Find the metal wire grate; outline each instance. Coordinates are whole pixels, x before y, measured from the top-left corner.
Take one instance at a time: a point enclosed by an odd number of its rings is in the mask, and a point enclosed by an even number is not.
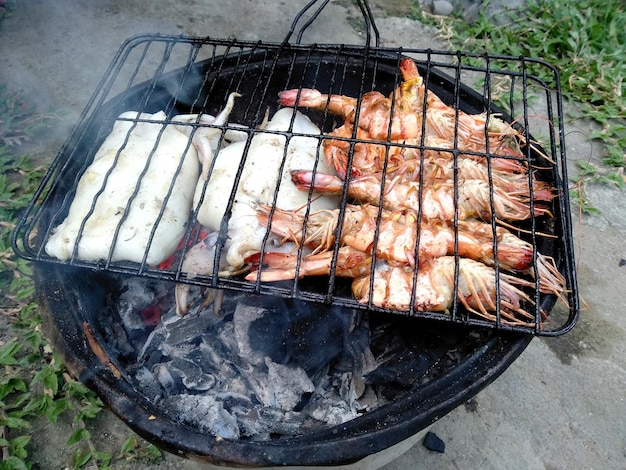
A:
[[[393,49],[365,46],[281,44],[154,35],[144,35],[128,39],[120,49],[42,183],[14,234],[14,250],[22,257],[32,261],[62,264],[216,288],[279,296],[502,329],[542,335],[558,335],[570,330],[577,320],[578,304],[567,186],[562,109],[558,73],[547,63],[534,59],[410,49]],[[454,239],[453,289],[458,290],[462,282],[459,251],[460,191],[463,182],[459,170],[459,156],[466,153],[488,161],[489,215],[483,218],[494,235],[501,223],[496,215],[498,202],[492,169],[495,159],[514,161],[533,169],[527,175],[530,192],[527,203],[530,215],[525,220],[509,224],[509,229],[533,246],[522,307],[533,317],[525,324],[510,324],[502,312],[504,270],[495,265],[494,320],[487,320],[469,313],[457,297],[446,312],[420,311],[414,305],[417,274],[412,279],[411,305],[405,310],[377,304],[371,296],[362,303],[356,302],[350,291],[350,282],[337,276],[340,243],[333,244],[330,275],[271,283],[246,281],[242,276],[221,276],[218,258],[208,274],[189,275],[182,269],[185,256],[200,237],[195,219],[197,211],[178,215],[186,219],[179,250],[169,265],[150,263],[148,248],[133,262],[115,260],[113,246],[122,239],[121,226],[134,212],[132,206],[146,177],[160,139],[168,126],[179,125],[189,136],[182,159],[169,185],[158,194],[164,199],[146,247],[152,246],[159,222],[165,219],[165,205],[182,189],[176,185],[185,159],[190,159],[194,134],[215,128],[220,146],[232,130],[245,134],[245,152],[236,170],[217,240],[218,254],[229,243],[229,220],[252,140],[256,135],[277,134],[289,142],[301,136],[317,140],[318,161],[329,132],[344,123],[325,107],[316,110],[299,108],[321,129],[322,133],[299,132],[293,129],[295,114],[287,131],[259,128],[267,114],[272,117],[281,106],[276,102],[280,91],[311,88],[327,93],[357,97],[374,90],[394,98],[402,81],[399,71],[403,58],[413,58],[427,90],[423,105],[425,110],[428,96],[436,96],[456,110],[450,152],[454,156],[452,190],[454,196],[452,226],[457,230]],[[117,209],[121,215],[108,254],[92,261],[78,255],[78,242],[66,260],[47,254],[46,242],[67,216],[81,180],[115,123],[125,122],[130,129],[142,122],[154,124],[161,130],[126,206]],[[491,121],[500,116],[514,126],[527,142],[517,156],[488,146],[484,151],[460,150],[459,113],[484,114]],[[538,278],[538,255],[550,256],[565,280],[564,293],[568,306],[547,316],[557,300],[555,295],[543,293]],[[373,139],[383,150],[383,165],[388,168],[393,152],[411,150],[422,158],[430,150],[443,150],[422,140],[410,140]],[[180,115],[200,113],[215,115],[224,107],[231,92],[240,92],[227,124],[213,124],[199,118],[181,119]],[[346,183],[339,194],[337,234],[341,232],[347,205],[355,201]],[[536,180],[554,187],[555,197],[547,202],[539,202],[532,193]],[[354,133],[337,139],[349,147],[348,173],[352,167],[356,147],[364,142]],[[93,213],[98,199],[106,197],[105,183],[93,193],[89,214]],[[304,251],[297,250],[296,273],[302,268]],[[380,183],[383,189],[393,183],[383,171]],[[316,196],[310,192],[309,203],[300,212],[310,218],[310,201]],[[423,201],[424,181],[418,178],[418,198]],[[501,246],[495,235],[492,249],[496,257]],[[364,111],[359,103],[355,110],[355,122]],[[269,249],[269,230],[264,236],[264,252]],[[426,218],[421,205],[417,213],[419,223]],[[260,254],[259,269],[263,270],[265,254]],[[208,165],[208,179],[213,178],[213,165]],[[378,254],[373,249],[372,275]],[[270,199],[275,202],[279,189],[278,184]],[[88,214],[81,224],[77,240],[88,219]],[[370,276],[369,291],[374,289],[374,276]],[[533,135],[543,138],[541,145],[534,142]],[[380,221],[375,228],[377,237],[381,229]],[[391,115],[399,112],[392,103]],[[148,119],[136,113],[150,113]],[[477,132],[487,135],[485,126]],[[285,172],[284,160],[278,171]],[[127,110],[135,113],[121,117]],[[160,119],[153,116],[162,110]]]

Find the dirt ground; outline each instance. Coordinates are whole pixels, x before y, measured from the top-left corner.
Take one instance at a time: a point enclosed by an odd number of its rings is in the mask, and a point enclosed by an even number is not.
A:
[[[428,451],[416,440],[406,453],[393,455],[383,470],[400,470],[410,468],[626,468],[626,402],[624,392],[626,380],[626,306],[622,294],[626,271],[623,261],[626,257],[626,198],[622,190],[600,185],[590,187],[590,194],[601,215],[579,217],[574,209],[574,222],[579,280],[583,309],[578,327],[561,338],[534,339],[529,347],[500,378],[473,399],[471,405],[457,408],[430,427],[447,443],[444,455]],[[238,0],[198,0],[186,2],[93,0],[17,1],[9,17],[0,21],[0,82],[12,90],[22,92],[42,110],[55,109],[66,117],[55,130],[34,141],[29,151],[43,161],[52,161],[122,41],[138,33],[153,32],[274,41],[283,39],[295,14],[305,1],[285,2]],[[404,17],[408,2],[372,2],[383,45],[444,48],[434,31]],[[35,423],[36,430],[29,448],[35,469],[68,468],[72,451],[65,444],[75,425],[62,418],[54,425],[42,419]],[[362,44],[358,11],[351,2],[332,2],[327,16],[311,30],[311,41]],[[89,424],[94,441],[105,450],[115,454],[132,431],[107,410]],[[587,138],[593,127],[582,118],[571,118],[566,125],[567,152],[570,163],[579,159],[598,162],[598,151]],[[199,469],[207,466],[165,453],[161,461],[153,464],[118,462],[116,468]],[[574,176],[578,168],[572,163],[569,170]],[[8,330],[0,323],[4,336]]]

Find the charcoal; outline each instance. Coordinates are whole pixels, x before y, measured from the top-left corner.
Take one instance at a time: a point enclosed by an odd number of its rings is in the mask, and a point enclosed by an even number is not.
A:
[[[202,340],[195,350],[195,351],[199,353],[202,359],[201,367],[206,371],[216,371],[221,370],[223,365],[224,365],[225,359],[216,348],[215,342],[210,339],[203,337]],[[195,359],[196,363],[199,359]],[[189,353],[193,355],[193,352]]]
[[[271,386],[273,394],[273,405],[285,411],[293,410],[301,400],[303,395],[314,391],[315,387],[305,372],[302,368],[283,365],[275,363],[266,358],[266,363],[268,370],[268,374],[267,381]]]
[[[167,358],[185,358],[194,351],[198,347],[193,343],[180,343],[176,345],[171,345],[165,342],[159,348],[163,355]]]
[[[150,361],[150,357],[157,351],[159,351],[161,344],[163,344],[167,336],[167,332],[165,328],[161,322],[151,333],[150,333],[142,347],[138,355],[138,361],[141,362],[146,361]]]
[[[152,372],[158,384],[169,394],[176,394],[180,388],[177,382],[175,377],[170,370],[167,363],[162,363],[155,366]]]
[[[267,382],[267,375],[262,373],[262,371],[250,364],[242,362],[238,364],[233,364],[235,368],[241,377],[242,383],[246,385],[250,393],[258,402],[264,406],[272,406],[274,400],[273,399],[272,391],[270,386]]]
[[[216,392],[216,398],[224,404],[225,408],[230,409],[243,408],[248,409],[248,408],[252,409],[254,405],[251,399],[247,396],[243,394],[234,392]]]
[[[371,386],[366,386],[362,394],[358,397],[357,407],[359,412],[364,412],[371,411],[386,403],[380,399],[374,390]]]
[[[308,404],[304,407],[303,411],[316,420],[331,425],[338,425],[355,418],[358,415],[355,404],[351,404],[347,402],[341,397],[336,389],[337,383],[333,383],[329,379],[319,384],[310,399]],[[339,383],[343,380],[339,378]]]
[[[241,394],[239,395],[246,396],[251,401],[253,397],[250,387],[243,378],[237,375],[230,377],[226,374],[216,374],[219,379],[218,385],[220,390],[222,390],[226,393]],[[220,370],[225,370],[228,374],[232,373],[234,369],[225,367]]]
[[[162,390],[155,378],[155,377],[149,369],[145,367],[140,367],[135,373],[135,377],[139,383],[143,394],[150,400],[155,401],[162,395]]]
[[[355,311],[333,308],[322,308],[301,302],[279,300],[279,309],[273,298],[273,303],[261,302],[251,305],[240,304],[236,307],[233,321],[240,354],[255,364],[261,364],[267,356],[274,362],[296,364],[313,376],[319,369],[324,369],[342,353],[345,339],[350,333],[355,322]]]
[[[113,323],[111,326],[115,340],[116,347],[119,352],[119,357],[123,359],[130,358],[136,353],[135,349],[129,340],[127,336],[125,328],[121,324],[117,323]]]
[[[209,434],[231,439],[263,440],[293,436],[346,422],[366,411],[374,409],[382,403],[381,397],[365,379],[377,366],[370,345],[368,320],[359,311],[336,308],[323,308],[289,300],[277,300],[266,296],[245,298],[240,294],[228,294],[224,297],[219,316],[211,305],[193,309],[184,317],[176,316],[174,301],[160,301],[165,307],[159,325],[144,328],[144,337],[136,336],[134,345],[139,351],[133,370],[134,379],[147,397],[160,407],[172,413],[172,418]],[[192,289],[190,302],[196,306],[202,303],[199,289]],[[141,302],[157,301],[159,292],[140,297]],[[133,289],[150,285],[144,283],[135,285]]]
[[[220,328],[217,335],[217,342],[214,338],[212,341],[218,352],[224,360],[231,362],[236,362],[240,359],[234,329],[234,325],[231,320],[220,325]]]
[[[325,392],[312,398],[305,411],[313,418],[328,425],[333,426],[341,424],[356,418],[358,415],[355,410],[333,391],[325,391]]]
[[[402,389],[409,387],[416,383],[428,370],[432,361],[426,352],[416,352],[406,347],[402,348],[390,348],[387,352],[387,357],[379,359],[379,363],[376,368],[366,374],[366,379],[368,384],[392,384]]]
[[[249,410],[234,409],[233,414],[237,417],[237,421],[242,435],[249,437],[253,436],[257,439],[267,439],[273,434],[292,436],[297,435],[303,424],[304,417],[301,413],[293,412],[285,412],[279,409],[270,407],[257,406]]]
[[[239,354],[252,364],[262,364],[266,354],[256,348],[253,344],[256,342],[258,347],[260,340],[250,333],[253,324],[258,325],[258,320],[264,317],[267,312],[264,308],[256,307],[249,305],[238,304],[235,310],[233,317],[233,321],[235,332],[235,337],[239,351]],[[281,343],[281,341],[270,341],[273,343]]]
[[[269,432],[273,434],[290,435],[298,434],[298,429],[301,427],[304,416],[298,412],[287,412],[274,408],[269,407],[259,408],[258,416],[260,421],[265,424]]]
[[[270,435],[269,429],[271,428],[266,421],[259,418],[258,410],[264,407],[258,406],[254,408],[233,407],[232,412],[236,419],[241,435],[245,437],[254,437],[255,439],[264,440],[269,439]]]
[[[349,336],[345,340],[343,351],[335,366],[338,371],[345,372],[353,372],[357,375],[366,375],[377,367],[374,356],[370,348],[369,331],[366,327],[361,325],[355,328]]]
[[[353,320],[356,314],[354,310],[350,310],[335,308],[322,308],[301,302],[294,303],[293,308],[289,309],[287,314],[289,321],[288,329],[283,332],[286,353],[291,363],[297,364],[310,374],[314,374],[319,369],[325,368],[330,362],[335,360],[343,352],[345,339],[350,333],[353,327]]]
[[[212,375],[206,374],[202,371],[201,367],[189,360],[179,357],[172,360],[169,365],[169,371],[175,371],[177,376],[181,377],[181,381],[186,388],[190,390],[205,391],[211,389],[215,383],[215,379]]]
[[[239,439],[240,435],[239,428],[235,417],[226,411],[221,403],[213,396],[209,394],[201,395],[192,395],[183,393],[169,398],[163,402],[164,407],[172,411],[177,420],[183,424],[195,427],[213,436],[218,436],[225,439]]]
[[[211,309],[206,309],[196,313],[190,313],[182,317],[175,316],[163,322],[167,331],[167,336],[166,343],[169,345],[175,345],[186,344],[194,341],[211,328],[223,321],[222,317],[215,315]]]
[[[336,379],[338,383],[337,387],[339,395],[345,402],[350,403],[354,403],[358,397],[358,394],[356,390],[355,382],[353,378],[353,374],[349,372],[345,372]]]
[[[442,453],[446,452],[445,451],[445,442],[434,433],[429,431],[425,435],[423,442],[424,447],[431,451]]]
[[[124,286],[124,290],[117,299],[117,310],[128,335],[133,338],[136,334],[142,334],[146,327],[144,319],[140,313],[141,310],[157,303],[159,298],[164,296],[167,292],[163,283],[138,277],[134,277],[126,280]]]

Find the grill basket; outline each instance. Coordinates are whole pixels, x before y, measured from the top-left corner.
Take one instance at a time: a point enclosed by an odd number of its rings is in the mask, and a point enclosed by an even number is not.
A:
[[[282,44],[159,35],[140,35],[127,40],[121,47],[43,181],[16,230],[13,242],[16,254],[28,260],[145,277],[149,278],[309,301],[540,335],[554,336],[571,330],[579,314],[566,171],[562,107],[558,74],[552,66],[538,59],[415,49],[379,48],[376,28],[368,21],[367,45],[300,45],[301,31],[295,44],[289,42],[293,29]],[[533,216],[509,229],[533,246],[533,265],[529,272],[537,274],[539,254],[551,257],[565,280],[564,295],[568,307],[553,309],[558,297],[540,292],[539,281],[527,276],[530,287],[523,287],[528,297],[521,305],[534,318],[525,325],[508,323],[502,315],[500,304],[503,270],[495,267],[496,303],[493,322],[470,314],[457,299],[447,312],[419,311],[411,306],[408,311],[356,302],[350,293],[350,282],[337,276],[296,279],[278,283],[250,282],[239,276],[221,276],[216,262],[211,274],[190,276],[182,270],[182,259],[198,239],[193,210],[189,217],[178,258],[170,267],[149,265],[146,254],[140,263],[112,261],[112,251],[107,258],[89,262],[78,258],[76,251],[65,261],[48,255],[44,246],[56,227],[65,219],[80,181],[121,112],[165,113],[165,120],[150,121],[165,126],[174,123],[188,128],[192,134],[203,128],[217,128],[223,137],[228,130],[241,130],[232,124],[214,125],[195,120],[179,123],[175,117],[184,114],[205,113],[215,115],[223,108],[230,93],[240,92],[228,122],[247,125],[248,141],[257,134],[267,112],[271,117],[280,107],[277,102],[278,93],[288,89],[314,88],[326,93],[358,97],[372,90],[391,96],[402,82],[399,72],[400,62],[408,56],[415,61],[429,94],[434,94],[451,107],[469,114],[486,113],[487,118],[501,117],[512,124],[528,142],[536,142],[532,136],[539,136],[543,143],[523,146],[521,157],[508,157],[534,169],[527,178],[547,182],[556,192],[543,215]],[[273,130],[287,139],[302,136],[317,138],[320,153],[324,135],[343,123],[327,111],[298,108],[323,130],[323,135]],[[217,244],[222,249],[228,240],[228,219],[238,182],[247,160],[245,154],[236,175]],[[345,186],[341,196],[340,210],[343,215],[350,198]],[[402,145],[422,153],[429,148],[422,142]],[[457,256],[453,274],[455,290],[461,283]],[[354,136],[343,139],[350,144],[350,159],[359,140]],[[497,202],[492,189],[489,203],[492,213]],[[481,155],[492,162],[497,148]],[[334,245],[332,267],[336,266],[339,246]],[[376,46],[371,46],[370,28],[376,35]],[[455,195],[461,183],[455,171]],[[119,211],[128,214],[131,201]],[[390,141],[378,142],[386,147],[389,156]],[[496,219],[487,220],[495,232]],[[164,194],[171,198],[173,183]],[[458,223],[458,200],[454,222]],[[143,120],[126,118],[132,124]],[[300,266],[304,254],[298,250]],[[498,253],[498,242],[494,242],[493,250]],[[536,202],[529,201],[531,213]],[[311,212],[306,206],[301,213]]]

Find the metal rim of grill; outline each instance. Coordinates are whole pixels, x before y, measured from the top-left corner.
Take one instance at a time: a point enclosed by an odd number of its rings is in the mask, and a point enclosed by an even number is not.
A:
[[[412,49],[394,49],[364,46],[280,44],[156,35],[142,35],[130,39],[123,44],[49,171],[15,231],[13,245],[18,255],[31,261],[54,263],[205,286],[300,299],[323,303],[419,317],[533,334],[552,336],[567,332],[575,325],[578,315],[578,302],[568,199],[562,107],[557,71],[544,61],[527,58]],[[424,79],[428,93],[434,93],[456,109],[472,113],[485,112],[489,115],[519,116],[516,127],[528,137],[532,112],[528,102],[531,92],[542,91],[547,104],[546,126],[548,160],[543,160],[527,145],[520,160],[544,168],[537,173],[559,191],[550,207],[553,217],[532,217],[523,224],[523,238],[534,244],[534,270],[538,252],[553,256],[566,281],[569,312],[541,326],[543,314],[551,310],[556,300],[555,296],[540,294],[536,280],[534,292],[528,292],[536,306],[527,305],[535,318],[535,326],[510,325],[503,321],[498,304],[495,323],[468,315],[456,300],[449,313],[410,310],[405,312],[373,305],[356,303],[332,272],[327,282],[318,282],[314,288],[297,278],[291,283],[271,284],[218,276],[216,264],[212,275],[188,277],[179,269],[160,269],[145,263],[111,262],[112,247],[108,260],[82,261],[74,255],[65,262],[47,255],[44,250],[45,241],[53,229],[65,216],[79,180],[120,113],[129,110],[152,113],[164,108],[168,118],[158,124],[171,124],[173,115],[184,113],[218,113],[230,92],[242,92],[230,119],[254,128],[261,122],[267,109],[276,112],[276,92],[291,88],[320,88],[325,92],[359,96],[374,89],[388,96],[398,84],[398,65],[403,57],[414,58]],[[494,103],[492,87],[503,81],[509,82],[508,109],[505,114]],[[330,130],[336,121],[328,113],[302,110],[324,131]],[[196,235],[190,222],[185,233],[181,260]],[[484,81],[482,93],[476,92],[465,84],[467,75]],[[543,83],[534,72],[539,68],[554,75],[553,83]],[[321,142],[324,136],[275,131],[288,139],[299,136],[316,137]],[[217,246],[223,247],[228,235],[224,218]],[[241,173],[239,168],[226,212],[230,210]],[[345,189],[340,207],[339,230],[348,198]],[[500,295],[500,270],[496,268],[497,299]],[[458,255],[453,284],[459,285]],[[352,148],[360,141],[353,137],[344,139]],[[209,125],[196,122],[184,124],[197,129]],[[232,125],[217,126],[223,135]],[[337,261],[338,243],[334,248],[333,268]],[[413,147],[422,152],[430,148],[422,144]],[[455,226],[458,219],[458,200],[455,204]],[[249,131],[248,144],[253,135],[261,131]],[[514,104],[519,94],[522,98],[521,105]],[[380,141],[388,150],[392,143]],[[489,204],[494,211],[493,193]],[[458,182],[455,174],[455,195]]]

